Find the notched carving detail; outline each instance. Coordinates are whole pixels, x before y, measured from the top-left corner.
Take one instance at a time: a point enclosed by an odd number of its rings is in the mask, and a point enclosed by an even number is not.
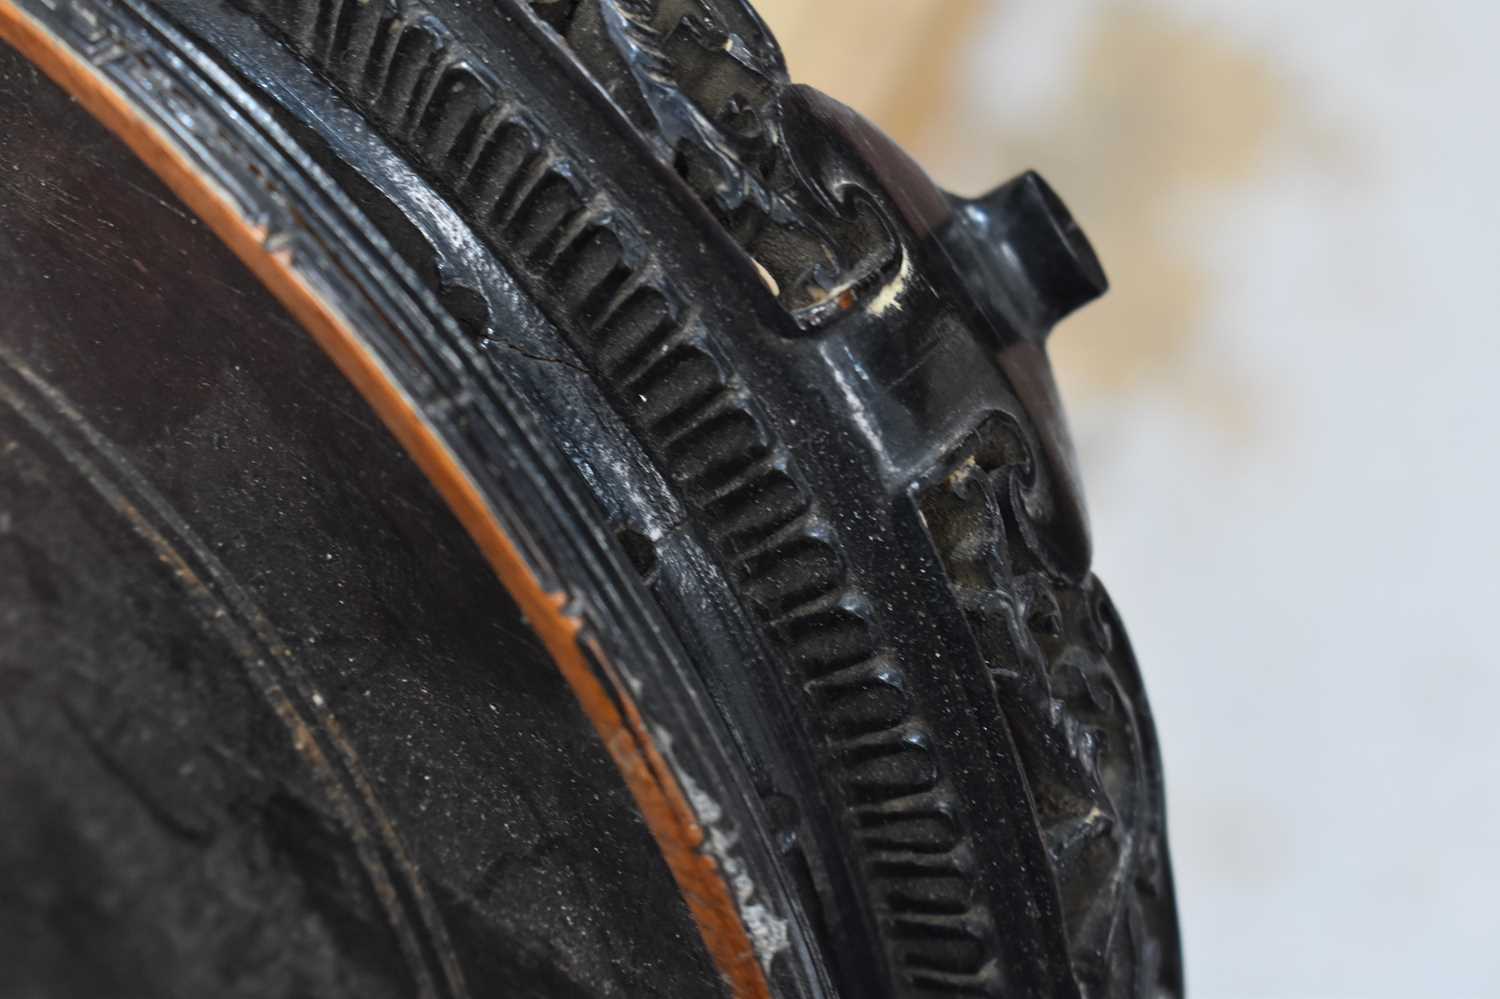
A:
[[[851,583],[836,534],[801,481],[793,460],[693,311],[682,303],[620,206],[611,204],[582,168],[449,30],[420,3],[384,0],[233,0],[280,36],[450,193],[480,235],[537,297],[692,506],[698,509],[745,602],[776,638],[802,686],[832,789],[845,803],[855,862],[864,869],[891,965],[915,994],[996,995],[1002,980],[995,957],[1000,949],[984,892],[975,885],[972,844],[957,795],[947,782],[933,736],[883,647],[870,603]],[[719,48],[761,72],[779,69],[736,33]],[[818,281],[839,284],[838,296],[852,296],[862,279],[838,268],[819,271]],[[778,202],[746,191],[739,204],[774,218]],[[560,24],[571,33],[591,4],[582,0]],[[806,316],[822,317],[829,303],[813,301]],[[701,25],[689,41],[701,48]]]
[[[852,588],[834,532],[805,488],[791,458],[694,312],[681,303],[619,206],[610,204],[568,155],[462,44],[420,4],[386,0],[235,0],[279,34],[303,58],[332,81],[382,132],[448,190],[481,236],[526,284],[602,382],[690,504],[698,508],[746,603],[770,626],[807,684],[810,713],[827,736],[824,749],[831,779],[841,796],[863,808],[895,807],[915,795],[928,795],[953,818],[946,853],[968,856],[967,834],[959,828],[957,802],[943,781],[930,737],[908,698],[857,734],[823,710],[845,695],[822,681],[837,673],[847,686],[865,670],[876,684],[889,680],[867,600]],[[955,981],[990,981],[984,962],[956,962],[946,930],[923,926],[919,901],[938,891],[948,909],[964,913],[976,950],[990,956],[997,949],[980,902],[939,856],[910,867],[876,838],[864,865],[891,920],[904,920],[888,939],[893,963],[915,982],[939,967]],[[946,889],[923,888],[936,877]]]

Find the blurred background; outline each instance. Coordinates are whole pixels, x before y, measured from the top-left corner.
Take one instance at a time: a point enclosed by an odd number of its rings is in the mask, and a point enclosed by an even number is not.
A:
[[[1093,240],[1114,282],[1110,296],[1067,321],[1050,340],[1088,486],[1099,570],[1120,605],[1143,665],[1162,737],[1190,993],[1200,999],[1500,997],[1500,758],[1494,718],[1500,705],[1497,557],[1500,553],[1500,413],[1493,399],[1500,368],[1500,149],[1495,110],[1500,94],[1500,5],[1469,0],[1424,5],[1385,0],[756,0],[784,47],[793,76],[852,104],[904,144],[952,191],[974,195],[1029,166],[1051,179]]]

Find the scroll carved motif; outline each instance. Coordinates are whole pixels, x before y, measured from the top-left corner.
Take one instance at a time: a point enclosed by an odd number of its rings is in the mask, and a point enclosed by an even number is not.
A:
[[[1135,661],[1104,588],[1092,574],[1070,578],[1053,564],[1034,502],[1037,466],[1021,427],[998,414],[987,421],[962,450],[955,471],[923,495],[923,512],[990,673],[999,706],[1008,721],[1024,763],[1036,812],[1061,898],[1075,974],[1086,997],[1122,997],[1177,994],[1155,940],[1176,939],[1163,818],[1160,763]]]
[[[790,83],[781,54],[772,36],[747,3],[694,0],[583,0],[567,4],[537,0],[532,5],[564,36],[581,62],[600,80],[611,81],[610,93],[635,124],[654,139],[662,159],[675,167],[727,231],[768,274],[780,301],[804,327],[819,327],[853,302],[881,286],[902,259],[896,227],[876,199],[842,173],[837,156],[823,157],[818,132],[800,129],[797,109],[786,97]]]

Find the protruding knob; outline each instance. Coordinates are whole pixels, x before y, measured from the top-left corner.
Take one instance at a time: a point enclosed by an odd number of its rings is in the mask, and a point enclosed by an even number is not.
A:
[[[1106,275],[1090,243],[1060,198],[1039,174],[1029,170],[978,199],[961,201],[958,206],[965,225],[974,237],[973,248],[984,258],[979,269],[984,277],[999,282],[1028,328],[1021,332],[1039,340],[1060,320],[1104,293],[1108,287]]]

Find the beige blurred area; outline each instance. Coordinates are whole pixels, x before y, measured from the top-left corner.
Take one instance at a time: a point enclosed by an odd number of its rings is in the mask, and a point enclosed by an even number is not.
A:
[[[1298,112],[1275,68],[1221,33],[1145,5],[1104,6],[1084,25],[1065,64],[1046,83],[1045,114],[1024,106],[1011,116],[996,114],[974,66],[1004,21],[1000,0],[772,0],[757,5],[780,39],[795,79],[816,86],[862,112],[910,151],[947,189],[976,195],[1026,167],[1039,167],[1064,195],[1106,263],[1115,289],[1109,299],[1079,316],[1053,349],[1065,385],[1082,394],[1120,391],[1146,368],[1172,364],[1191,337],[1204,302],[1206,275],[1160,234],[1172,226],[1179,199],[1231,188],[1255,175],[1270,129]],[[1222,381],[1200,386],[1204,404],[1225,422],[1238,419],[1234,385]]]
[[[1049,342],[1078,446],[1095,534],[1096,564],[1128,621],[1161,733],[1190,994],[1215,999],[1494,999],[1500,992],[1500,744],[1495,737],[1500,671],[1494,619],[1500,600],[1500,364],[1499,5],[1487,0],[887,0],[755,0],[783,45],[792,74],[855,107],[905,145],[949,190],[974,195],[1031,166],[1052,181],[1095,244],[1113,283],[1109,295],[1063,323]]]

